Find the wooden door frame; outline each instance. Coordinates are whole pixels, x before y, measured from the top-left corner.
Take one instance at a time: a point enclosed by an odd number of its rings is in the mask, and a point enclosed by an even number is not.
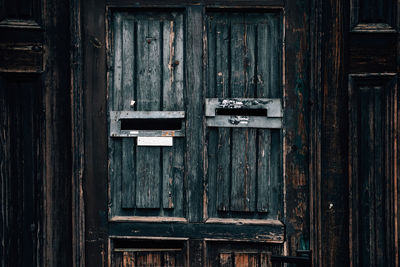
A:
[[[287,215],[293,226],[287,229],[288,236],[293,236],[292,242],[301,235],[304,227],[308,227],[304,221],[310,220],[310,247],[315,251],[314,256],[315,267],[321,261],[323,253],[320,232],[322,228],[321,213],[321,197],[320,193],[321,183],[321,112],[322,106],[320,101],[322,94],[320,89],[322,72],[325,67],[321,68],[321,34],[328,29],[321,29],[321,25],[328,19],[321,17],[322,0],[315,0],[307,7],[303,6],[303,11],[310,7],[315,10],[308,15],[300,12],[297,4],[292,3],[285,9],[286,16],[291,15],[296,18],[299,26],[295,32],[286,32],[286,40],[298,40],[298,49],[303,52],[310,50],[312,56],[308,59],[311,66],[309,72],[304,72],[310,79],[309,101],[301,104],[305,107],[310,106],[309,118],[303,118],[309,120],[309,127],[303,127],[300,134],[293,133],[292,139],[298,136],[309,142],[309,147],[286,146],[291,152],[295,161],[302,157],[309,157],[309,166],[303,170],[304,176],[301,184],[286,189],[299,197],[303,201],[289,200],[288,204],[292,211]],[[85,163],[84,111],[83,60],[83,39],[90,37],[83,36],[82,23],[83,10],[81,1],[71,0],[70,4],[72,48],[71,58],[72,66],[71,88],[72,134],[72,162],[73,166],[72,185],[72,202],[73,214],[72,218],[73,236],[73,260],[74,266],[85,266],[85,244],[86,240],[85,217],[84,185]],[[290,80],[287,76],[285,80],[287,88],[296,88],[297,79],[293,76]],[[298,51],[294,49],[286,52],[286,57],[296,58]],[[306,209],[301,201],[310,202],[310,218]],[[304,27],[300,27],[307,21],[312,28],[308,30]],[[299,173],[298,168],[294,167],[292,171],[293,176]],[[304,219],[301,223],[296,223],[299,217]],[[339,9],[334,11],[338,14],[343,10]],[[294,250],[287,248],[286,253]],[[343,244],[331,244],[338,247]],[[335,80],[335,76],[327,79]],[[339,1],[331,0],[333,4]],[[335,36],[328,36],[329,39]],[[291,103],[292,106],[298,103]]]

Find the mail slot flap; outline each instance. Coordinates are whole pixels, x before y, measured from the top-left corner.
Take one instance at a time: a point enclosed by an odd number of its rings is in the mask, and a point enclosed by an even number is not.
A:
[[[281,99],[263,98],[237,98],[231,99],[211,98],[207,98],[205,110],[206,116],[206,125],[209,127],[235,127],[258,128],[264,128],[278,129],[282,127],[282,120],[283,114],[282,110]]]
[[[267,112],[266,116],[272,118],[279,118],[283,117],[282,107],[281,103],[281,99],[277,98],[271,99],[273,98],[223,98],[206,98],[206,104],[205,111],[206,117],[215,117],[218,113],[217,111],[222,109],[225,110],[240,110],[242,114],[231,114],[233,115],[254,116],[255,110],[266,110]],[[248,111],[248,114],[245,112]]]
[[[164,137],[168,136],[179,137],[185,136],[185,111],[110,111],[110,137]]]

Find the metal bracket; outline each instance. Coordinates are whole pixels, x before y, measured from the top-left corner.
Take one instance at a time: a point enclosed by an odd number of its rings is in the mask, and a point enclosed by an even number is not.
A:
[[[236,127],[259,128],[269,128],[278,129],[282,127],[282,119],[283,115],[282,108],[281,99],[261,98],[237,98],[229,99],[207,98],[205,104],[205,109],[206,123],[208,127]]]

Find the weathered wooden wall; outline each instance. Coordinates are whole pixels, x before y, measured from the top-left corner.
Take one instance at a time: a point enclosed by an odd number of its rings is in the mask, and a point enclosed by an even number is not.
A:
[[[345,1],[335,0],[314,2],[313,59],[315,63],[312,73],[313,83],[312,104],[311,153],[310,169],[313,176],[311,189],[312,211],[312,235],[314,254],[314,263],[319,266],[398,266],[398,216],[396,212],[398,204],[397,174],[398,156],[396,141],[398,109],[397,74],[399,69],[398,18],[398,1],[371,1],[363,0]]]
[[[285,1],[266,1],[270,6],[285,7],[285,86],[291,90],[284,93],[286,115],[284,123],[288,128],[282,154],[285,159],[282,166],[273,171],[285,173],[286,199],[286,252],[292,255],[297,248],[313,248],[314,266],[399,266],[399,188],[398,95],[399,51],[399,3],[395,0],[343,0]],[[83,6],[83,28],[81,22],[81,7],[79,1],[43,0],[0,1],[0,125],[1,245],[0,256],[2,266],[83,266],[85,261],[97,267],[107,262],[108,234],[123,235],[130,231],[131,224],[116,226],[107,222],[107,179],[98,179],[107,173],[107,147],[96,146],[107,140],[106,51],[106,1],[84,1]],[[167,3],[188,10],[182,20],[187,35],[183,42],[190,50],[177,66],[192,65],[185,75],[186,81],[197,94],[188,94],[187,141],[193,143],[185,163],[194,167],[187,172],[188,221],[199,222],[204,217],[203,196],[197,192],[203,185],[203,159],[209,155],[194,152],[203,151],[205,142],[197,142],[205,131],[197,116],[203,112],[201,99],[206,95],[220,96],[214,92],[203,91],[203,82],[219,83],[206,75],[201,76],[202,64],[209,59],[208,66],[217,68],[222,63],[202,56],[203,50],[218,49],[218,38],[211,33],[208,39],[217,41],[204,44],[202,39],[203,29],[192,21],[201,21],[204,14],[201,5],[175,0]],[[186,247],[192,254],[190,261],[193,266],[207,264],[201,255],[207,250],[212,263],[232,265],[234,261],[251,261],[266,251],[256,248],[258,244],[248,243],[240,248],[231,243],[230,252],[220,250],[226,244],[201,240],[203,230],[211,237],[225,232],[220,228],[195,226],[189,229],[179,226],[172,229],[165,225],[148,229],[159,235],[169,231],[171,235],[190,234],[194,237]],[[230,193],[216,191],[213,200],[223,197],[230,208],[242,211],[254,207],[255,198],[250,206],[234,202]],[[242,231],[252,234],[251,229],[232,225],[231,238],[243,238]],[[257,1],[223,1],[219,4],[257,7]],[[136,252],[117,252],[115,261],[128,261],[137,256]],[[136,204],[136,197],[121,199],[121,205],[131,210]],[[127,1],[109,0],[108,5],[124,7]],[[122,179],[124,190],[134,191],[128,179]],[[164,1],[147,1],[146,11]],[[280,245],[272,245],[266,250],[281,253]],[[174,204],[178,209],[181,195],[175,195]],[[243,248],[255,251],[242,256]],[[224,32],[223,22],[214,27]],[[136,224],[141,230],[148,228],[146,224]],[[167,197],[160,205],[170,206]],[[219,213],[208,206],[210,215]],[[219,7],[209,1],[200,1],[214,7]],[[150,208],[152,200],[148,199],[144,206]],[[92,61],[83,61],[82,53]],[[277,134],[271,133],[271,139],[278,139]],[[237,66],[233,57],[231,67]],[[173,259],[166,253],[161,256]],[[180,211],[172,216],[185,214]]]
[[[70,103],[70,77],[69,54],[70,50],[69,19],[69,1],[46,1],[18,0],[16,1],[1,1],[0,22],[0,55],[1,149],[1,213],[1,266],[72,266],[71,197],[71,136]]]

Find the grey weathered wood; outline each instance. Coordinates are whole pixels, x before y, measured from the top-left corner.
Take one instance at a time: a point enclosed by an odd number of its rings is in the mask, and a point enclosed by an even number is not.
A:
[[[137,109],[143,111],[160,110],[161,104],[161,63],[160,61],[161,57],[160,22],[156,20],[138,20],[137,39],[138,80],[137,87]],[[160,148],[156,147],[136,147],[136,153],[137,163],[136,167],[137,187],[136,198],[136,206],[139,208],[160,208],[160,177],[161,171],[160,158]]]
[[[213,74],[216,84],[210,85],[215,87],[216,92],[214,94],[215,96],[224,98],[229,96],[229,83],[230,75],[228,67],[229,61],[229,27],[230,25],[225,15],[221,17],[221,22],[216,24],[213,39],[210,39],[210,43],[215,43],[215,47],[213,62],[215,62],[215,71]],[[217,143],[212,144],[217,146],[217,161],[216,186],[217,192],[216,203],[218,210],[225,211],[229,211],[230,207],[230,188],[231,166],[230,154],[231,152],[231,129],[220,129],[218,131],[218,136]]]
[[[184,110],[183,88],[183,55],[184,51],[183,44],[183,15],[179,14],[174,21],[164,21],[163,26],[163,110]],[[162,199],[164,209],[175,209],[175,213],[182,217],[183,201],[184,158],[184,140],[179,140],[175,139],[173,147],[167,148],[162,148],[163,162],[163,171],[162,175],[163,187],[162,189],[163,193]]]
[[[134,75],[135,71],[134,66],[135,59],[134,42],[135,25],[133,20],[124,19],[122,23],[122,92],[123,110],[128,110],[132,109],[130,104],[134,97]],[[121,204],[121,208],[134,208],[135,202],[135,185],[136,181],[134,165],[135,161],[135,154],[134,139],[124,138],[122,141],[122,159]]]
[[[277,218],[282,206],[282,189],[281,162],[282,158],[280,130],[283,111],[280,105],[282,96],[281,57],[281,33],[280,16],[276,14],[216,13],[209,13],[207,23],[207,61],[207,80],[206,89],[207,95],[205,109],[208,138],[208,170],[207,178],[209,194],[209,216],[219,216],[215,209],[226,212],[248,210],[257,208],[257,212],[263,212],[266,217]],[[257,98],[261,100],[273,99],[276,107],[268,109],[268,117],[256,116],[249,116],[250,123],[232,127],[245,127],[254,129],[243,129],[242,138],[236,136],[237,144],[231,138],[232,129],[224,129],[233,125],[228,121],[237,118],[234,116],[216,115],[215,108],[220,108],[223,100],[231,100],[242,101],[251,109],[267,108],[269,104],[263,103],[256,105],[250,100]],[[230,203],[233,199],[240,202],[241,208],[233,208]],[[278,128],[273,133],[273,143],[271,130],[261,129],[266,127]],[[268,202],[272,202],[276,207],[268,210]],[[230,105],[229,108],[243,108],[239,105]],[[251,208],[244,207],[248,198]],[[232,195],[238,193],[236,189],[240,191],[239,197]],[[269,116],[278,118],[269,121]],[[215,136],[218,130],[219,138]],[[237,167],[243,163],[244,167]],[[237,145],[237,149],[232,149]]]
[[[271,155],[271,136],[269,130],[258,130],[258,151],[257,155],[258,159],[257,164],[257,211],[261,212],[265,212],[269,211],[269,203],[271,192],[270,193],[271,183],[270,161]]]
[[[252,98],[256,96],[256,85],[255,81],[257,60],[256,55],[257,50],[256,43],[257,43],[256,36],[256,25],[250,23],[252,14],[246,14],[245,17],[246,24],[245,25],[245,34],[244,38],[245,44],[245,58],[247,62],[244,66],[246,87],[245,97]],[[245,179],[247,191],[247,199],[249,199],[249,206],[247,209],[250,211],[255,211],[256,207],[257,189],[256,183],[257,181],[257,136],[257,130],[250,128],[246,137],[247,145],[247,160],[245,174],[248,177]],[[270,115],[277,112],[268,112]],[[278,114],[281,110],[279,108]]]
[[[111,56],[112,65],[110,78],[109,109],[110,149],[110,178],[112,215],[123,216],[145,216],[146,214],[179,217],[183,216],[184,188],[184,140],[174,141],[173,147],[160,148],[156,147],[139,147],[135,144],[136,140],[128,137],[149,137],[166,136],[181,137],[185,136],[184,73],[184,35],[183,13],[130,13],[121,12],[113,14],[112,23],[112,36],[113,52]],[[121,119],[142,119],[144,118],[153,119],[165,119],[176,118],[182,120],[182,127],[178,130],[121,130]],[[149,208],[159,208],[156,214],[154,210],[145,210]],[[118,170],[119,175],[111,171]],[[163,212],[161,208],[169,210]],[[116,152],[114,147],[119,148]]]
[[[204,160],[203,131],[203,96],[202,71],[203,31],[199,24],[202,20],[203,16],[203,8],[200,6],[192,6],[187,8],[186,21],[185,20],[187,41],[185,48],[186,56],[186,65],[191,67],[186,69],[186,98],[187,116],[186,120],[187,124],[186,135],[186,160],[185,166],[192,166],[185,172],[187,175],[187,182],[188,216],[190,222],[198,222],[202,220],[203,195],[198,190],[203,187],[203,164]]]
[[[247,170],[248,159],[247,159],[246,155],[248,151],[248,129],[242,129],[234,128],[232,131],[232,149],[231,152],[232,162],[231,193],[231,211],[249,211],[250,200],[248,184],[249,178]],[[231,78],[230,82],[231,92],[231,97],[247,97],[246,78],[245,70],[243,65],[247,64],[245,56],[246,49],[245,45],[246,43],[245,24],[243,14],[232,18],[230,42],[231,56]]]
[[[109,93],[109,109],[116,110],[122,109],[122,34],[122,20],[120,15],[116,14],[114,18],[113,31],[113,50],[114,54],[112,78],[111,85],[112,83],[112,89]],[[121,180],[122,168],[121,164],[122,148],[122,140],[117,140],[113,141],[109,140],[109,175],[112,199],[112,205],[110,206],[111,214],[116,214],[121,204]]]

